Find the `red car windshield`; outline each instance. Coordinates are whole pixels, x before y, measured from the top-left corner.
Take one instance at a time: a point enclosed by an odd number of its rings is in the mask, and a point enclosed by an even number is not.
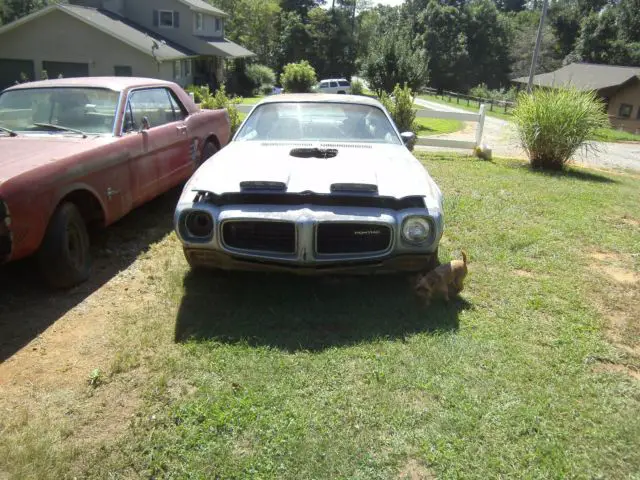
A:
[[[120,93],[107,89],[79,87],[51,87],[49,88],[29,88],[6,91],[0,95],[0,127],[22,134],[49,132],[61,134],[65,133],[112,134],[114,129],[114,124]]]

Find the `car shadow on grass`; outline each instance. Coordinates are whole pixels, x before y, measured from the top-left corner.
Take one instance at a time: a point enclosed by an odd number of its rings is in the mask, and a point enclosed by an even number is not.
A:
[[[457,330],[459,313],[472,306],[461,297],[448,304],[435,302],[429,307],[421,306],[411,289],[407,277],[396,276],[342,277],[312,278],[281,275],[238,273],[215,273],[205,272],[189,272],[184,279],[184,293],[175,326],[175,342],[212,340],[231,344],[246,343],[252,346],[266,346],[290,352],[301,351],[320,351],[331,347],[350,345],[378,339],[401,339],[422,332],[450,331]]]
[[[0,362],[6,360],[39,335],[66,313],[82,302],[121,271],[129,267],[140,254],[147,250],[149,246],[166,236],[172,229],[172,215],[180,193],[180,188],[176,188],[133,211],[114,225],[92,234],[92,248],[93,264],[91,277],[88,281],[69,290],[54,291],[43,284],[34,261],[30,259],[13,263],[0,267]]]

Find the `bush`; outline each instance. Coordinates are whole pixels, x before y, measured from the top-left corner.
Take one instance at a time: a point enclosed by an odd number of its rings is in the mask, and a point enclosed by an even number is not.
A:
[[[579,148],[595,149],[595,143],[588,140],[593,137],[597,130],[608,126],[608,119],[603,103],[594,92],[585,92],[574,89],[537,89],[530,93],[521,93],[513,113],[519,141],[528,155],[532,167],[537,168],[557,170],[563,169],[566,163]]]
[[[201,108],[206,109],[226,109],[228,113],[230,121],[231,134],[233,135],[236,131],[241,123],[240,115],[237,106],[242,101],[241,97],[230,98],[226,92],[225,86],[223,83],[213,96],[209,90],[209,86],[202,87],[203,97]]]
[[[359,80],[355,79],[351,84],[351,94],[356,95],[363,95],[364,91],[364,87],[363,83]]]
[[[316,73],[313,67],[305,59],[299,63],[290,63],[285,65],[281,78],[281,83],[287,93],[307,93],[312,91],[312,89],[317,82]]]
[[[405,84],[403,88],[396,84],[391,97],[383,91],[379,98],[381,102],[389,112],[393,119],[399,131],[402,132],[410,131],[414,132],[418,129],[415,120],[417,110],[413,107],[414,97],[412,90]]]
[[[379,99],[383,105],[389,112],[400,133],[409,131],[415,133],[418,129],[415,121],[417,110],[413,107],[414,103],[414,96],[412,91],[405,83],[404,88],[397,84],[394,89],[391,98],[386,92],[382,92]],[[407,146],[412,149],[414,144]]]
[[[204,96],[209,92],[209,87],[205,85],[205,86],[190,85],[185,88],[186,93],[193,93],[195,103],[200,104],[203,100]]]
[[[267,88],[271,89],[275,83],[276,76],[273,70],[265,65],[257,64],[252,64],[246,67],[246,74],[248,78],[253,86],[254,94],[262,93]]]
[[[471,96],[484,99],[498,101],[515,101],[518,91],[516,87],[512,87],[507,90],[503,88],[499,89],[490,90],[486,84],[482,83],[477,86],[470,89],[469,94]]]

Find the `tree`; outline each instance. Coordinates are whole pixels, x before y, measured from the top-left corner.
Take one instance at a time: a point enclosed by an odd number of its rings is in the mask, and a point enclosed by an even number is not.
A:
[[[413,90],[418,89],[427,83],[428,77],[428,60],[423,49],[417,48],[412,48],[408,30],[398,26],[381,35],[377,35],[370,46],[369,53],[363,64],[363,75],[369,82],[372,88],[379,94],[383,92],[391,92],[397,84],[406,84]]]
[[[509,53],[511,60],[512,77],[529,76],[532,56],[535,45],[540,16],[541,12],[523,11],[509,17],[509,22],[511,26],[511,41],[509,45]],[[542,40],[535,73],[545,73],[559,68],[562,64],[563,54],[558,51],[557,39],[551,26],[546,24],[543,30]]]
[[[420,15],[419,20],[420,39],[422,48],[429,56],[429,70],[431,79],[430,84],[436,89],[464,90],[466,85],[464,78],[471,69],[471,63],[469,57],[467,38],[464,29],[467,20],[464,12],[455,6],[441,4],[435,0],[430,0],[425,9]]]
[[[276,56],[279,32],[278,31],[278,20],[280,13],[280,8],[278,0],[214,0],[215,5],[229,14],[225,27],[225,34],[229,39],[242,45],[256,53],[258,62],[274,67],[276,66]]]

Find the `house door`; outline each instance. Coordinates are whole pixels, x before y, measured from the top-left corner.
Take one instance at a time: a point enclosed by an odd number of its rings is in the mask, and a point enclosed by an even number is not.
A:
[[[43,70],[47,71],[48,78],[53,79],[57,78],[61,76],[65,78],[82,77],[89,77],[89,65],[86,63],[62,62],[43,61]]]
[[[13,85],[17,82],[26,80],[31,81],[35,79],[34,62],[30,60],[0,59],[0,91]]]

